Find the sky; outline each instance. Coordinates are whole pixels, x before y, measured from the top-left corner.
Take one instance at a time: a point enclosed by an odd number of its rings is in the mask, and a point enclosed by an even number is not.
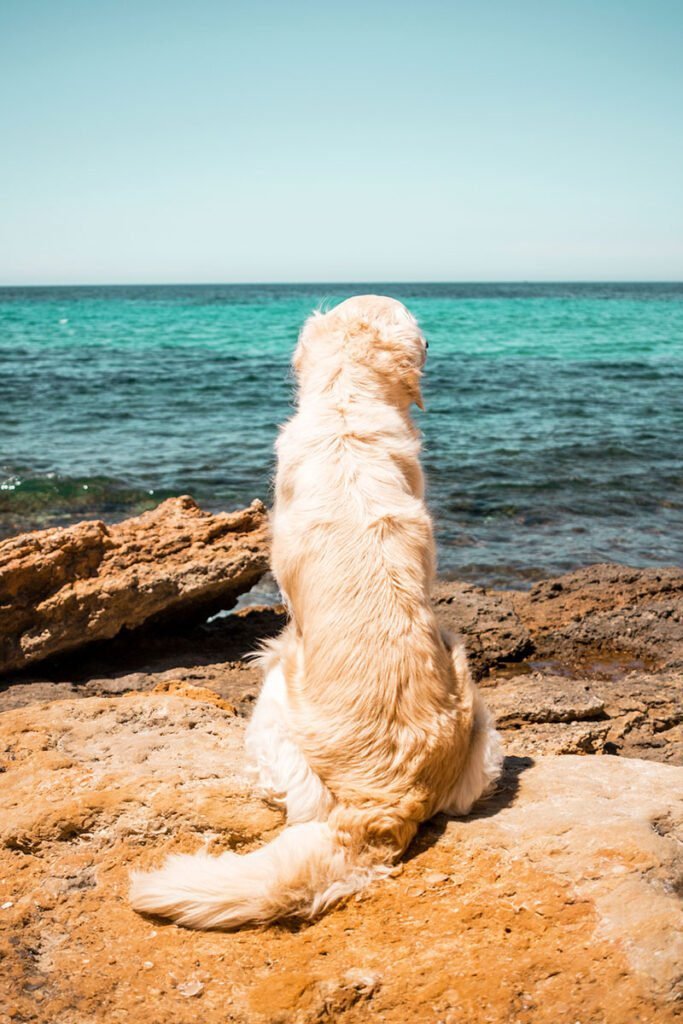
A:
[[[570,2],[398,0],[327,2],[92,0],[0,0],[0,285],[42,284],[318,281],[682,280],[683,271],[683,4],[678,0],[574,0]]]

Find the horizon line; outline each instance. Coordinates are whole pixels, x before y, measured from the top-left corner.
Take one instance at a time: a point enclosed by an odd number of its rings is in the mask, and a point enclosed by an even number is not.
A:
[[[536,279],[532,278],[506,279],[394,279],[366,278],[362,279],[346,279],[242,281],[164,281],[124,282],[120,281],[53,283],[30,283],[0,284],[0,290],[42,288],[122,288],[181,287],[259,287],[278,286],[283,287],[369,285],[456,285],[460,286],[477,285],[675,285],[683,284],[683,278],[668,279],[652,278],[595,279],[579,278]]]

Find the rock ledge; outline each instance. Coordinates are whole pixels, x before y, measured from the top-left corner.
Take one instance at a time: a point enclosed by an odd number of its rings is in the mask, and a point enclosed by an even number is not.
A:
[[[152,511],[110,527],[99,521],[83,522],[72,527],[27,533],[0,543],[0,672],[17,669],[90,642],[113,637],[125,628],[134,628],[156,616],[183,613],[186,619],[233,606],[238,596],[251,588],[266,571],[268,562],[267,513],[258,499],[245,509],[231,514],[211,515],[202,511],[191,497],[170,498]]]
[[[242,772],[242,720],[186,687],[184,696],[155,694],[63,701],[23,708],[0,716],[2,820],[0,834],[0,1000],[9,1021],[45,1024],[91,1024],[92,1020],[261,1024],[342,1020],[347,1024],[427,1022],[510,1024],[572,1024],[576,1022],[666,1024],[681,1019],[681,878],[683,874],[683,769],[630,759],[571,757],[509,758],[501,792],[471,818],[460,821],[441,819],[422,829],[400,873],[310,924],[228,933],[195,933],[132,913],[126,898],[129,868],[152,866],[171,850],[253,848],[280,828],[279,816],[250,796]]]

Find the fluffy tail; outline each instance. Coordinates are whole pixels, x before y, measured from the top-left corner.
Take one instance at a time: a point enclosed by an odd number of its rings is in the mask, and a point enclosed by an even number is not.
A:
[[[368,851],[367,859],[351,854],[337,843],[328,822],[313,821],[288,827],[266,846],[243,856],[228,852],[216,857],[204,853],[170,856],[160,870],[149,873],[135,872],[131,879],[131,901],[135,910],[171,918],[183,926],[200,929],[235,928],[249,922],[266,922],[286,916],[313,917],[344,896],[362,889],[374,879],[390,873],[391,862],[373,862]]]
[[[236,928],[247,923],[263,923],[290,916],[312,918],[345,896],[365,888],[373,880],[387,875],[413,836],[420,816],[399,802],[391,807],[357,808],[337,805],[328,821],[311,820],[289,825],[269,844],[244,856],[229,852],[216,857],[203,853],[170,856],[159,871],[132,874],[130,896],[134,909],[167,917],[191,929]],[[471,688],[473,723],[466,763],[438,809],[454,815],[467,814],[476,800],[486,794],[501,772],[502,754],[492,718],[469,675],[464,648],[455,644],[452,650],[453,662],[465,688]],[[289,793],[288,814],[295,818],[304,812],[331,810],[323,798],[326,791],[318,779],[318,788],[312,786],[302,754],[292,750],[270,726],[279,716],[278,676],[269,673],[260,704],[251,727],[256,755],[265,742],[270,748],[270,760],[275,767],[266,775],[273,792]]]

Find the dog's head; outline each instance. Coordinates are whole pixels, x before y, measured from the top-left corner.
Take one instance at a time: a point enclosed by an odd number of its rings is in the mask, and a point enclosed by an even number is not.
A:
[[[346,300],[326,313],[315,312],[304,325],[294,354],[293,365],[302,387],[309,381],[317,381],[322,386],[343,367],[360,370],[381,387],[382,391],[400,406],[407,407],[413,402],[423,409],[420,381],[426,357],[427,344],[412,314],[398,301],[384,296],[360,295]]]

